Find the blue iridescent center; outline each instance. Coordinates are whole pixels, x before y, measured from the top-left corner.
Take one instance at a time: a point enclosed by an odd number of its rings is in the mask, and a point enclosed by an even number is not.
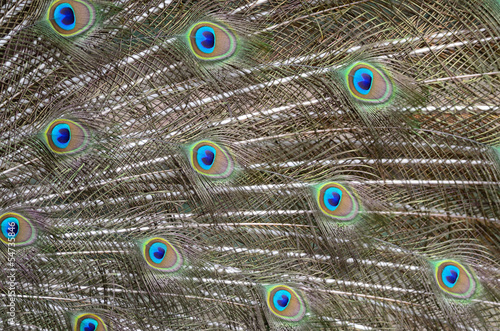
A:
[[[52,130],[51,135],[53,143],[59,148],[62,149],[66,148],[69,144],[71,140],[71,130],[68,124],[62,123],[61,124],[57,124]]]
[[[73,8],[70,4],[66,3],[62,3],[55,8],[54,13],[54,19],[57,25],[62,29],[67,31],[71,30],[75,28],[75,13]]]
[[[18,235],[19,231],[19,222],[16,218],[12,217],[8,217],[2,221],[1,227],[2,233],[6,238],[14,238]]]
[[[81,322],[80,327],[80,331],[93,331],[97,329],[98,323],[95,319],[91,318],[86,318]]]
[[[163,260],[165,256],[167,251],[167,246],[163,243],[159,242],[155,242],[157,243],[152,244],[149,251],[149,255],[152,261],[157,264],[160,264]]]
[[[209,170],[213,165],[215,160],[216,154],[216,149],[211,146],[206,145],[199,148],[198,147],[197,154],[197,161],[200,167],[205,170]]]
[[[442,278],[443,282],[447,287],[452,288],[454,287],[457,282],[459,277],[460,271],[457,267],[452,265],[448,265],[443,269],[442,274]]]
[[[284,290],[279,290],[274,294],[273,301],[274,307],[279,311],[283,311],[288,306],[291,299],[291,295],[288,291]]]
[[[356,90],[358,92],[363,95],[367,95],[370,91],[372,86],[373,78],[373,74],[370,69],[363,68],[359,68],[354,74],[353,83]]]
[[[196,45],[200,51],[206,54],[209,54],[213,52],[215,48],[216,40],[215,32],[213,28],[209,27],[201,27],[196,31],[195,35]]]
[[[328,210],[333,211],[337,209],[340,203],[342,196],[342,191],[338,188],[334,187],[330,187],[325,191],[323,201]]]

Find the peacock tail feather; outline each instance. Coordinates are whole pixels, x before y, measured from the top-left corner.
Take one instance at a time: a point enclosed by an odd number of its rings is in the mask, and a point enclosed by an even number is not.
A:
[[[7,330],[66,330],[85,331],[142,330],[500,330],[500,3],[496,0],[316,0],[312,1],[224,0],[17,0],[0,2],[0,264],[0,328]]]

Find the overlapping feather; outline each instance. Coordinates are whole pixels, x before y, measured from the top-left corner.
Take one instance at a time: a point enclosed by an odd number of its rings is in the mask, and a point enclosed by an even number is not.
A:
[[[264,329],[342,329],[349,330],[464,329],[491,330],[499,327],[499,292],[500,187],[498,87],[499,7],[496,1],[293,1],[118,1],[114,3],[94,3],[99,18],[87,33],[68,39],[53,36],[44,20],[49,3],[38,1],[19,1],[2,5],[0,26],[1,214],[14,210],[29,216],[38,231],[35,243],[15,250],[16,314],[13,325],[4,309],[0,321],[5,329],[65,330],[74,327],[79,315],[94,314],[111,330]],[[192,54],[185,35],[196,22],[221,23],[236,35],[237,49],[228,59],[205,62]],[[390,78],[392,97],[376,105],[352,97],[344,73],[356,63],[368,63]],[[60,155],[50,150],[40,134],[57,118],[69,118],[87,129],[90,143],[76,154]],[[332,182],[344,185],[360,208],[347,223],[328,216],[318,206],[317,187]],[[435,265],[444,260],[454,260],[467,268],[476,286],[472,296],[460,300],[442,291],[435,278]],[[190,148],[201,140],[215,143],[234,161],[234,168],[223,178],[209,177],[194,168]],[[165,239],[183,256],[180,269],[165,273],[147,264],[141,244],[152,237]],[[306,309],[299,321],[284,319],[270,309],[267,291],[278,285],[292,289]],[[9,297],[6,268],[1,274],[0,294],[5,308]],[[9,258],[7,245],[1,246],[2,260]]]

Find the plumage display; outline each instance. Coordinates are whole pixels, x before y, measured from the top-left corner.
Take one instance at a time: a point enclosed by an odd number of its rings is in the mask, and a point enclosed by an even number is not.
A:
[[[500,2],[496,0],[180,0],[16,0],[0,2],[0,264],[0,330],[135,330],[500,330]]]

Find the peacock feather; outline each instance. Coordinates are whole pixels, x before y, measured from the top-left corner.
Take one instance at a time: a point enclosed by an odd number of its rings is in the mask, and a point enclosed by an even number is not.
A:
[[[235,0],[14,0],[0,2],[0,264],[0,329],[8,330],[331,330],[500,330],[500,2],[496,0]]]

